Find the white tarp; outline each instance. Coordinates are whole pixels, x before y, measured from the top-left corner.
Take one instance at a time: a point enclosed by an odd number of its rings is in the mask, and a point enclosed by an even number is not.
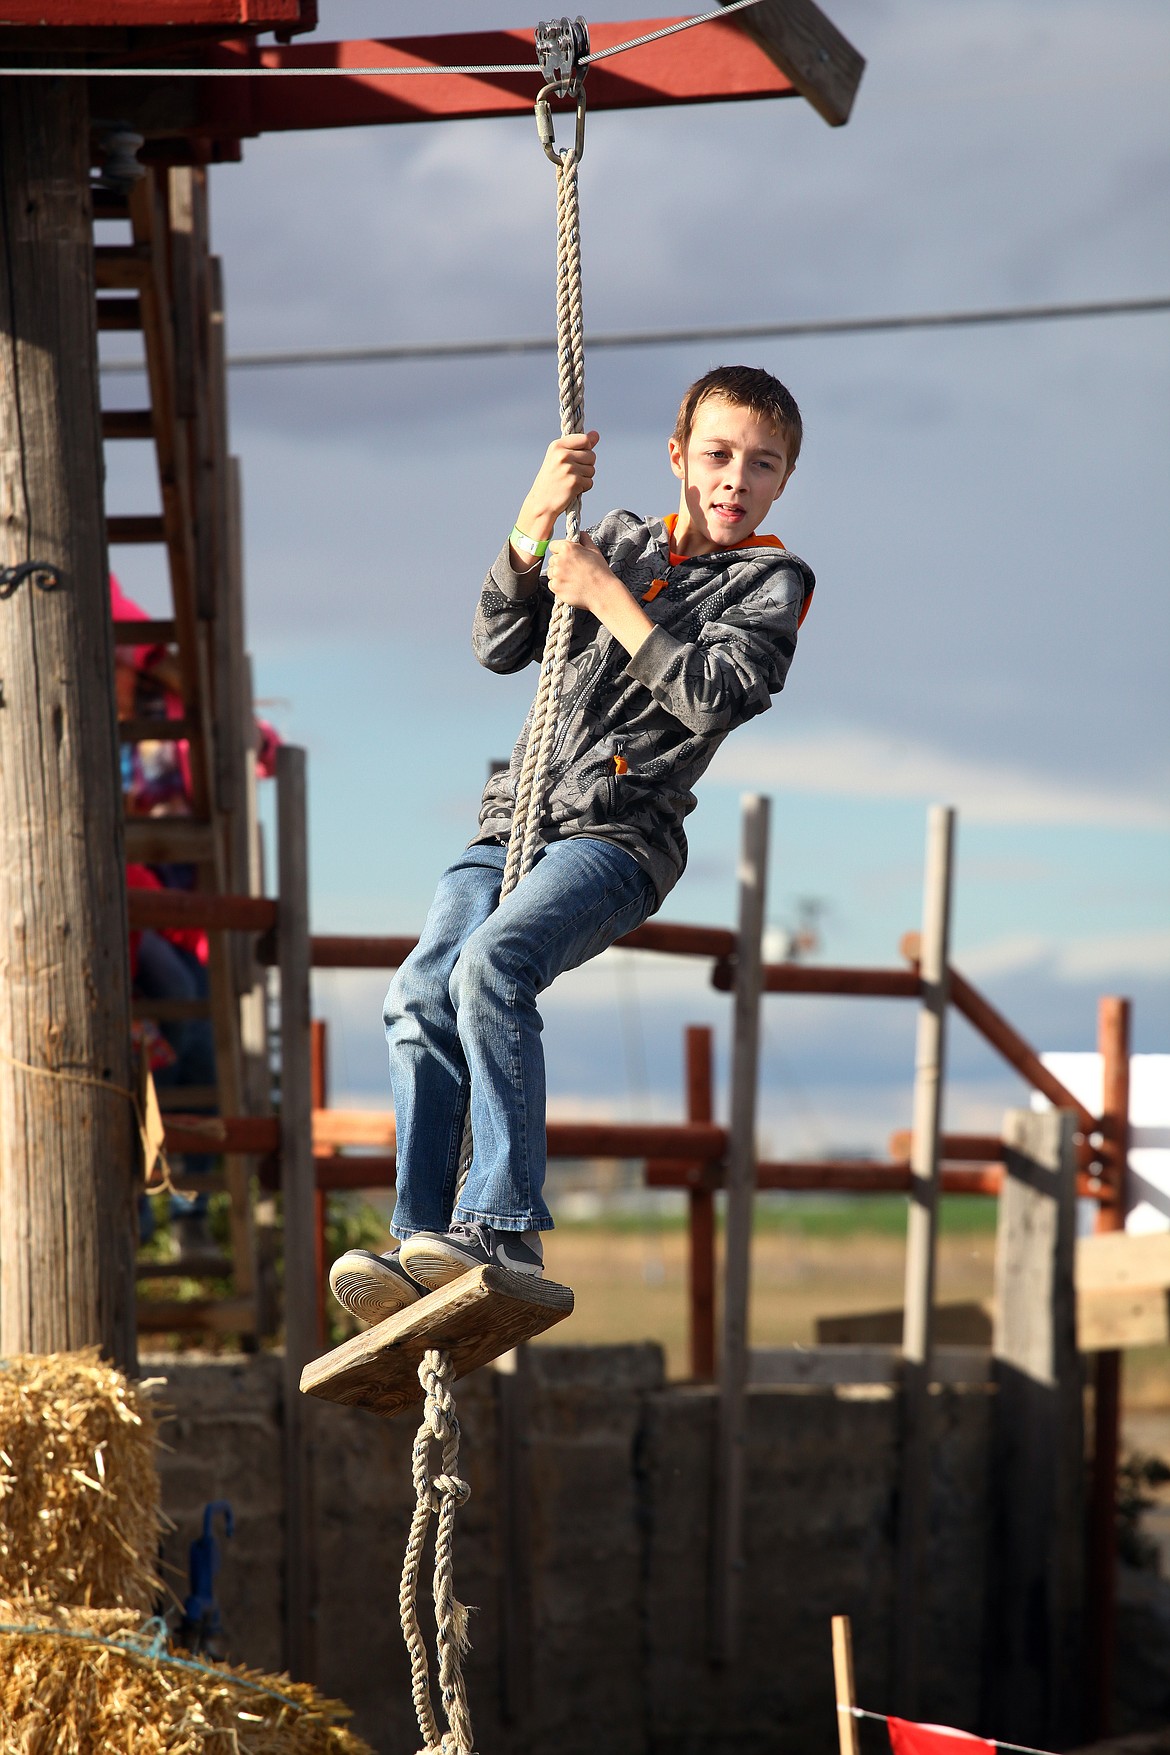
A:
[[[1170,1230],[1170,1054],[1136,1054],[1130,1059],[1130,1143],[1126,1230],[1135,1234]],[[1041,1055],[1043,1062],[1080,1101],[1095,1114],[1101,1113],[1103,1079],[1101,1057],[1094,1052],[1049,1052]],[[1050,1107],[1048,1100],[1038,1093],[1032,1093],[1032,1106],[1039,1111]]]

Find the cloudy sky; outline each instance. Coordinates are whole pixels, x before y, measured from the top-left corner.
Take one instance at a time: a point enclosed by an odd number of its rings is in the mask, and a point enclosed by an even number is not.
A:
[[[806,417],[805,452],[770,527],[814,566],[820,586],[784,696],[726,746],[704,783],[691,831],[692,864],[664,916],[730,923],[739,794],[762,789],[774,800],[770,919],[790,925],[803,897],[819,899],[828,961],[888,962],[919,913],[925,806],[939,800],[960,808],[955,960],[1044,1048],[1092,1047],[1098,993],[1132,993],[1139,1048],[1170,1050],[1170,578],[1170,320],[1152,316],[935,333],[736,344],[734,353],[783,377]],[[591,116],[581,177],[587,326],[604,331],[1161,295],[1170,290],[1170,12],[1157,0],[835,0],[827,9],[869,62],[850,124],[831,130],[800,99]],[[269,716],[310,751],[313,918],[319,930],[417,930],[437,872],[468,838],[487,761],[508,753],[535,680],[479,672],[466,637],[477,590],[557,422],[552,360],[536,359],[234,373],[231,435],[245,474],[249,638]],[[552,174],[526,118],[265,137],[212,176],[214,244],[224,257],[232,350],[535,335],[552,329]],[[679,1022],[727,1014],[696,971],[619,953],[549,996],[547,1041],[553,1099],[562,1110],[669,1115],[678,1106]],[[885,1128],[908,1120],[913,1020],[908,1006],[772,1001],[768,1012],[764,1107],[773,1143],[791,1150],[882,1149]],[[689,345],[593,355],[587,367],[587,418],[603,435],[593,508],[672,509],[665,443],[683,387],[728,351]],[[322,0],[320,39],[534,23],[510,2]],[[318,998],[334,1021],[334,1088],[368,1098],[381,1088],[378,978],[326,976]],[[990,1121],[1019,1092],[975,1042],[955,1031],[950,1122]],[[114,561],[145,603],[165,607],[147,558],[124,550]],[[112,510],[143,510],[130,465],[114,461]],[[605,19],[646,15],[628,0],[606,0]]]

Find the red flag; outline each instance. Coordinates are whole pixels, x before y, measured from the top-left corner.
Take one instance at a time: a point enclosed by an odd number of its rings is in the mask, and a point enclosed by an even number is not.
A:
[[[891,1746],[894,1755],[996,1755],[997,1744],[961,1731],[939,1726],[919,1725],[891,1717],[888,1721]],[[966,1751],[959,1748],[964,1742],[967,1746]]]

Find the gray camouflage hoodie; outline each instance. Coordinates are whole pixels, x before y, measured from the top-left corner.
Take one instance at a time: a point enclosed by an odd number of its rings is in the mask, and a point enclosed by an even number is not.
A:
[[[696,805],[693,788],[729,731],[767,709],[782,686],[796,647],[797,628],[814,589],[814,575],[805,563],[779,546],[749,546],[669,564],[669,537],[665,522],[615,510],[589,532],[611,568],[656,625],[633,657],[592,614],[576,609],[542,827],[544,842],[585,834],[618,842],[639,861],[655,885],[658,907],[684,870],[688,849],[682,821]],[[554,600],[539,570],[514,573],[506,544],[486,579],[474,618],[472,644],[479,663],[501,674],[540,661]],[[527,719],[507,771],[491,777],[482,795],[477,842],[507,837],[528,730]]]

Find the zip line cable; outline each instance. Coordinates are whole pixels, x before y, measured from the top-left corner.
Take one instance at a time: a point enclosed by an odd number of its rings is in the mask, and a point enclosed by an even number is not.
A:
[[[483,76],[542,73],[540,65],[535,62],[499,64],[337,67],[331,66],[231,67],[2,67],[0,74],[28,77],[161,78],[369,77],[454,75]],[[580,65],[584,67],[759,4],[761,0],[733,0],[727,5],[580,57]]]
[[[1133,299],[854,318],[808,320],[771,324],[748,324],[586,334],[586,346],[592,350],[680,345],[699,342],[780,339],[1003,325],[1060,320],[1157,314],[1170,311],[1170,295]],[[408,343],[383,346],[327,348],[229,354],[226,363],[231,370],[358,364],[398,363],[547,354],[556,352],[557,342],[552,336],[473,341]],[[142,373],[146,368],[143,360],[113,360],[100,364],[103,375]]]
[[[992,1744],[996,1750],[1013,1752],[1013,1755],[1051,1755],[1051,1752],[1040,1750],[1030,1746],[1006,1742],[994,1737],[989,1737],[982,1740]],[[838,1703],[838,1713],[847,1713],[854,1718],[889,1724],[892,1716],[871,1711],[855,1706]],[[969,1738],[970,1733],[950,1731],[945,1727],[936,1727],[945,1734],[953,1736],[958,1744]],[[936,1729],[932,1726],[923,1728]]]

